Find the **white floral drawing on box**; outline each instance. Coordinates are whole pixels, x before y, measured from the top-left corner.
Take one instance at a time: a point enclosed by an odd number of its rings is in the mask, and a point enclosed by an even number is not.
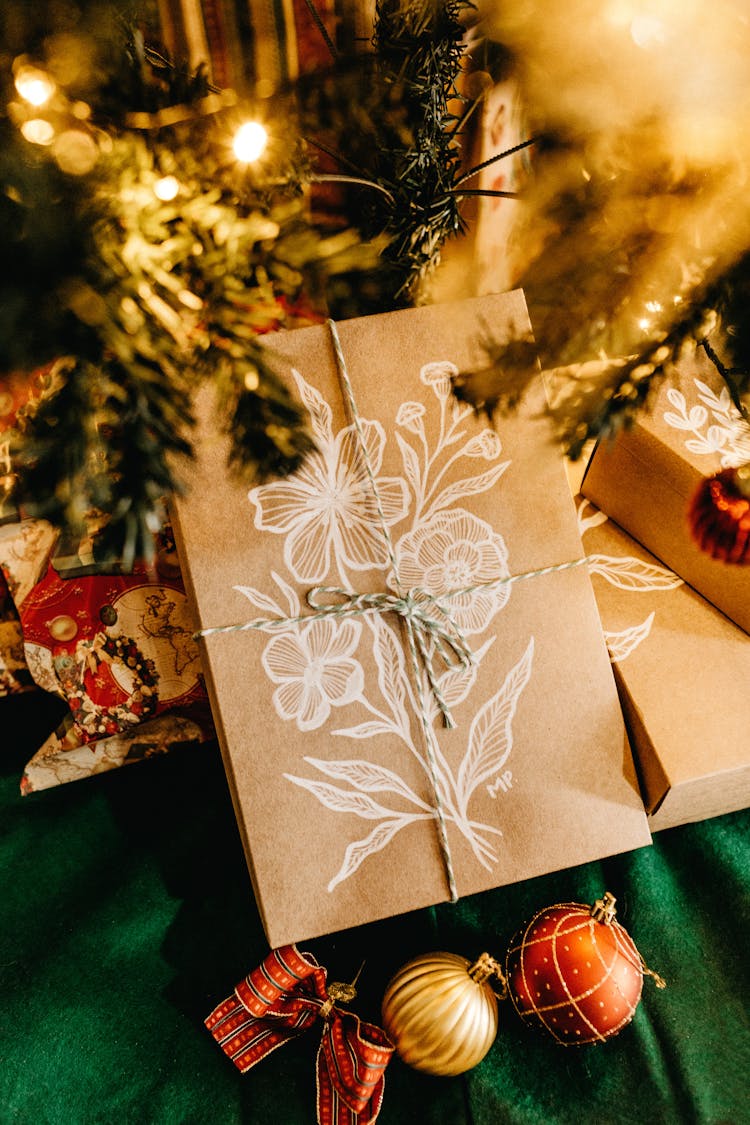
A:
[[[466,510],[440,511],[399,540],[397,553],[398,573],[405,588],[418,586],[433,595],[439,595],[447,589],[460,589],[508,576],[507,551],[503,539],[486,522]],[[510,587],[502,585],[444,599],[456,624],[468,636],[483,632],[497,612],[507,603]]]
[[[298,631],[274,636],[263,651],[262,664],[270,680],[278,685],[273,697],[276,712],[285,720],[295,720],[301,731],[316,729],[328,720],[332,707],[340,707],[360,699],[364,682],[363,668],[352,656],[358,645],[361,629],[359,621],[323,619],[301,625]]]
[[[284,561],[290,573],[299,583],[320,583],[329,575],[332,564],[341,573],[351,570],[361,571],[386,566],[385,543],[379,528],[375,501],[353,424],[333,434],[331,406],[294,370],[294,376],[301,398],[309,413],[318,450],[291,477],[253,489],[248,496],[255,507],[255,525],[260,530],[284,535]],[[361,425],[364,442],[376,481],[386,524],[391,527],[405,516],[409,503],[404,479],[379,476],[386,438],[382,425],[376,421],[363,421]]]
[[[719,455],[722,468],[736,467],[750,460],[750,428],[733,403],[727,387],[723,387],[718,394],[696,377],[694,381],[700,402],[689,407],[684,394],[676,388],[668,388],[667,397],[673,409],[664,412],[664,420],[669,426],[693,435],[685,440],[685,448],[694,454],[714,456]]]
[[[509,576],[508,552],[502,534],[465,507],[465,498],[485,492],[499,481],[511,462],[501,460],[502,444],[494,429],[467,435],[472,409],[455,402],[450,385],[457,368],[448,361],[424,365],[419,374],[429,402],[406,401],[397,409],[395,436],[404,475],[381,475],[387,434],[379,422],[360,419],[360,426],[393,554],[389,550],[354,424],[334,433],[331,407],[297,370],[292,373],[309,414],[317,450],[294,476],[250,490],[249,499],[258,531],[284,536],[284,575],[272,571],[276,595],[245,585],[234,586],[262,615],[260,629],[271,634],[262,652],[262,667],[275,688],[272,701],[277,715],[303,732],[332,725],[331,735],[355,745],[383,735],[418,764],[426,782],[419,793],[400,775],[396,753],[387,765],[351,754],[335,761],[303,756],[309,772],[285,773],[291,783],[309,792],[328,810],[372,822],[371,830],[347,843],[339,868],[327,884],[330,892],[411,824],[437,820],[439,803],[446,826],[463,834],[479,863],[489,869],[496,860],[500,827],[472,819],[471,800],[481,788],[494,800],[510,787],[499,782],[513,747],[513,724],[519,702],[533,671],[534,637],[518,644],[500,689],[474,706],[460,763],[449,762],[434,731],[442,715],[424,667],[416,677],[395,615],[375,612],[313,616],[297,589],[325,582],[339,591],[357,591],[357,573],[374,572],[386,593],[401,595],[416,588],[425,593],[430,616],[472,637],[472,658],[467,667],[450,663],[437,675],[441,644],[428,630],[422,639],[445,705],[452,711],[470,696],[483,660],[496,638],[482,637],[510,597],[510,585],[489,585]],[[374,661],[378,682],[367,682],[359,655],[364,649]],[[331,725],[351,705],[356,705],[356,723]],[[438,438],[429,442],[425,422],[429,411],[434,411]],[[424,738],[430,738],[434,775],[424,752]],[[466,473],[453,480],[458,464],[466,463]],[[450,594],[477,585],[476,592]]]
[[[599,576],[617,588],[636,593],[667,591],[683,585],[683,580],[669,569],[659,565],[648,563],[633,556],[612,556],[599,553],[586,555],[590,574]],[[611,663],[622,663],[649,635],[656,615],[652,611],[644,621],[618,632],[603,630]],[[608,517],[583,498],[577,508],[578,526],[581,537],[590,529],[607,521]]]
[[[610,656],[611,663],[619,663],[626,659],[650,633],[655,617],[655,610],[642,622],[619,632],[604,630],[605,639]]]

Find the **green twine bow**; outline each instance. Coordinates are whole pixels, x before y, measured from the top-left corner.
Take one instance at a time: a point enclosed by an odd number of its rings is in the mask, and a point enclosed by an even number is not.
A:
[[[433,664],[433,650],[439,654],[448,668],[468,668],[473,662],[472,653],[461,630],[452,619],[449,612],[434,595],[420,587],[414,587],[403,594],[379,593],[360,593],[333,586],[317,586],[307,594],[308,605],[322,615],[343,616],[371,611],[380,612],[394,612],[404,619],[409,637],[416,647],[430,687],[446,728],[452,729],[456,726],[442,692]],[[335,595],[340,601],[328,602],[322,600],[327,595]]]

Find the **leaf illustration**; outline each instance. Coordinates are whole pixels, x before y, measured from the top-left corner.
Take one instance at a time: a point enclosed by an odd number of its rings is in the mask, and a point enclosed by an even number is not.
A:
[[[652,612],[642,623],[619,632],[604,631],[605,639],[612,663],[618,663],[624,661],[649,634],[655,617],[655,612]]]
[[[233,588],[244,596],[259,610],[264,614],[272,618],[283,618],[285,614],[276,602],[271,598],[255,588],[239,585],[235,585]]]
[[[665,411],[663,417],[664,421],[670,426],[677,429],[692,430],[692,425],[687,415],[678,415],[671,411]]]
[[[534,649],[534,639],[532,636],[523,656],[508,674],[501,688],[479,711],[472,722],[469,734],[468,749],[459,769],[456,789],[461,795],[464,810],[477,786],[495,776],[507,760],[513,744],[512,725],[520,695],[530,679]]]
[[[577,509],[578,530],[581,537],[589,529],[600,525],[607,521],[608,517],[602,512],[597,509],[586,499],[583,498]],[[591,515],[584,515],[584,512],[590,508]]]
[[[307,789],[316,796],[321,803],[333,811],[351,813],[366,819],[379,819],[394,815],[394,810],[386,809],[370,798],[362,794],[345,790],[316,780],[299,777],[289,774],[283,774],[286,778],[301,787]]]
[[[733,415],[740,417],[739,413],[733,406],[729,392],[727,388],[723,387],[718,395],[706,384],[695,377],[694,382],[699,392],[699,396],[704,403],[714,411],[720,414],[728,416]]]
[[[726,426],[713,424],[708,427],[706,434],[707,441],[717,450],[721,449],[727,441],[730,441],[734,435]]]
[[[351,876],[359,867],[365,859],[385,848],[398,831],[417,818],[413,817],[403,817],[396,819],[386,820],[375,828],[366,838],[349,844],[346,850],[342,865],[339,871],[329,883],[327,888],[330,893],[338,884]]]
[[[313,434],[318,444],[327,444],[333,442],[332,421],[332,413],[331,408],[317,389],[307,383],[299,371],[292,367],[292,374],[295,380],[300,397],[310,416]]]
[[[482,473],[456,481],[447,486],[434,500],[425,516],[425,520],[438,512],[447,508],[457,500],[463,500],[467,497],[485,492],[494,485],[510,465],[511,461],[505,461]]]
[[[373,652],[378,670],[378,681],[381,692],[397,722],[398,730],[404,729],[406,671],[402,646],[399,642],[392,628],[380,616],[367,620],[374,634]]]
[[[688,410],[684,396],[673,388],[668,391],[668,398],[680,413],[665,411],[663,417],[665,422],[674,428],[698,431],[706,422],[708,418],[708,412],[705,405],[695,404]]]
[[[271,575],[281,591],[286,597],[289,610],[289,616],[294,617],[299,616],[301,612],[300,600],[297,591],[276,572],[272,570]]]
[[[668,590],[676,588],[683,584],[683,580],[667,568],[654,564],[650,564],[632,556],[611,556],[597,553],[587,557],[591,575],[597,574],[619,589],[637,592]]]
[[[451,400],[451,422],[454,427],[474,412],[471,406],[460,403],[457,399]],[[463,432],[457,436],[459,440],[463,437]]]
[[[417,496],[421,493],[420,467],[418,455],[411,445],[405,440],[401,434],[396,433],[396,438],[401,452],[405,476],[415,495]]]
[[[393,735],[393,727],[387,723],[379,720],[370,720],[353,727],[336,729],[331,732],[333,735],[349,737],[355,739],[364,739],[383,734]]]
[[[400,796],[425,810],[429,810],[429,806],[424,803],[402,779],[399,775],[387,768],[361,759],[329,761],[308,757],[303,759],[328,776],[347,781],[356,789],[365,792],[389,792]]]
[[[450,669],[437,679],[444,699],[450,711],[461,703],[469,696],[475,683],[479,667],[484,656],[497,638],[493,636],[486,641],[481,647],[473,653],[472,663],[467,668],[459,667]],[[429,700],[428,709],[431,721],[438,717],[439,711],[432,692],[425,690],[425,698]]]
[[[686,402],[684,394],[675,388],[669,388],[667,391],[667,399],[680,413],[684,419],[687,413]]]
[[[717,447],[710,441],[701,437],[699,438],[693,438],[686,440],[685,445],[686,449],[690,452],[699,455],[712,455],[717,452]]]

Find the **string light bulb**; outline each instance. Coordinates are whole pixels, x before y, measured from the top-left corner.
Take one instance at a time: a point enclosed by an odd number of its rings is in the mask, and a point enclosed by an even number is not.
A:
[[[154,185],[154,193],[158,199],[164,202],[168,202],[175,199],[180,189],[179,181],[173,175],[168,175],[159,179]]]
[[[635,45],[644,50],[649,50],[657,47],[666,40],[666,30],[662,21],[656,16],[644,12],[634,17],[630,25],[630,34]]]
[[[252,163],[260,157],[265,149],[268,141],[268,133],[262,124],[254,121],[248,121],[241,125],[235,134],[233,141],[233,150],[237,159],[242,163]]]
[[[46,72],[38,68],[29,66],[22,66],[17,72],[14,79],[14,83],[17,91],[22,98],[31,105],[38,108],[44,105],[51,97],[55,90],[55,84]]]
[[[55,137],[55,130],[50,122],[42,118],[35,118],[25,121],[20,127],[20,131],[24,138],[30,143],[46,146],[52,144]]]

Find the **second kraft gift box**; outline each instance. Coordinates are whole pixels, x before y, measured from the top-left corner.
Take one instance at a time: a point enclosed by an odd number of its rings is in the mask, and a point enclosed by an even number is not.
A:
[[[750,705],[745,687],[750,678],[750,637],[673,572],[664,567],[615,523],[583,498],[579,498],[579,522],[590,563],[590,570],[639,775],[652,832],[742,809],[750,804]]]
[[[546,419],[541,381],[517,413],[494,429],[451,395],[451,376],[483,361],[478,340],[489,331],[497,341],[526,338],[530,330],[523,293],[515,292],[307,328],[265,338],[308,411],[317,449],[294,475],[249,489],[226,469],[229,441],[207,387],[197,399],[196,456],[185,471],[186,492],[173,503],[178,550],[199,625],[204,669],[250,873],[269,943],[276,947],[643,846],[650,841],[566,477]]]
[[[615,439],[598,441],[581,485],[582,494],[744,630],[750,633],[750,567],[725,564],[702,550],[692,536],[688,516],[691,501],[701,481],[723,469],[736,467],[750,461],[750,428],[732,402],[729,391],[702,347],[682,359],[678,370],[659,386],[658,391],[630,428],[620,432]]]

